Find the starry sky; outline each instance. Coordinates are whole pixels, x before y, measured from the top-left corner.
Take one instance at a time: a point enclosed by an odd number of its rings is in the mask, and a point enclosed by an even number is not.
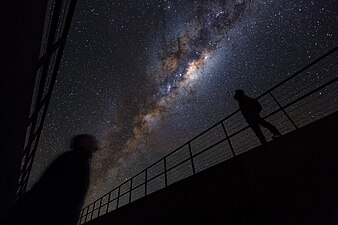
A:
[[[186,0],[123,0],[119,1],[97,0],[79,0],[76,9],[50,105],[32,171],[30,186],[35,182],[50,162],[63,152],[69,150],[68,143],[72,136],[81,133],[90,133],[96,135],[100,142],[101,149],[92,160],[91,184],[86,201],[91,202],[128,178],[237,109],[237,103],[233,99],[234,89],[243,89],[251,96],[255,97],[338,44],[338,0],[219,0],[200,1]]]

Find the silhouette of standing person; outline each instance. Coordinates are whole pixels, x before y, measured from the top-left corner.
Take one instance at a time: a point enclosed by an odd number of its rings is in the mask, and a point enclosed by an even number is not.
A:
[[[266,128],[273,134],[273,138],[277,137],[281,135],[277,128],[270,123],[263,119],[260,115],[262,108],[260,104],[257,100],[250,97],[246,95],[245,94],[243,90],[236,90],[235,92],[234,99],[236,99],[239,103],[239,107],[242,114],[245,119],[249,125],[261,142],[263,144],[267,142],[265,137],[264,136],[260,127],[261,126],[265,127]]]
[[[98,148],[98,142],[94,136],[87,134],[83,134],[73,137],[70,146],[72,150],[64,153],[60,156],[48,167],[39,180],[23,197],[13,209],[7,218],[5,224],[12,225],[12,224],[29,225],[75,225],[77,221],[82,204],[89,185],[90,161],[92,155]]]

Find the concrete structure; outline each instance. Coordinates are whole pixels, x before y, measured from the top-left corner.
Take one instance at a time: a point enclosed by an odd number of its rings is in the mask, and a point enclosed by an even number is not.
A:
[[[0,115],[1,133],[0,138],[0,203],[0,218],[5,215],[8,209],[14,204],[18,181],[22,154],[30,110],[35,78],[35,72],[34,68],[38,60],[47,6],[47,1],[38,0],[24,1],[13,0],[3,2],[0,8],[1,39],[1,65],[0,70],[1,88],[1,92],[0,96],[1,100]]]
[[[103,225],[108,224],[121,225],[131,224],[135,225],[146,224],[233,224],[281,225],[302,224],[331,225],[338,224],[338,137],[338,112],[288,134],[274,141],[268,143],[208,169],[186,179],[173,184],[144,198],[138,200],[91,221],[85,224],[92,225]]]

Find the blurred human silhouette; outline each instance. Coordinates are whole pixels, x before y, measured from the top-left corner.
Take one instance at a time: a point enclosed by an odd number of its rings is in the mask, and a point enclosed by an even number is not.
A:
[[[87,134],[82,134],[73,137],[70,146],[72,150],[64,153],[60,156],[49,166],[35,185],[23,197],[13,209],[7,218],[5,224],[12,225],[12,224],[29,225],[75,225],[77,221],[82,204],[89,185],[90,161],[92,155],[98,148],[98,142],[94,136]]]
[[[262,108],[260,104],[257,100],[250,97],[246,95],[245,94],[243,90],[236,90],[235,92],[234,99],[236,99],[239,103],[239,107],[242,114],[245,119],[254,132],[261,142],[263,144],[267,142],[265,137],[264,136],[260,127],[261,126],[265,127],[266,128],[273,134],[273,138],[275,138],[281,136],[281,135],[277,128],[270,123],[263,119],[260,115]]]

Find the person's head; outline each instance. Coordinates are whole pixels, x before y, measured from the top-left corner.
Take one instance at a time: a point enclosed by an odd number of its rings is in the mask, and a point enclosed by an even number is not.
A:
[[[235,90],[234,100],[235,98],[238,102],[239,101],[243,98],[244,95],[245,97],[245,94],[243,90],[239,89],[237,90]]]
[[[87,150],[93,153],[98,150],[98,142],[94,136],[89,134],[81,134],[73,137],[70,143],[70,145],[71,149],[76,150],[80,150],[82,149]]]

